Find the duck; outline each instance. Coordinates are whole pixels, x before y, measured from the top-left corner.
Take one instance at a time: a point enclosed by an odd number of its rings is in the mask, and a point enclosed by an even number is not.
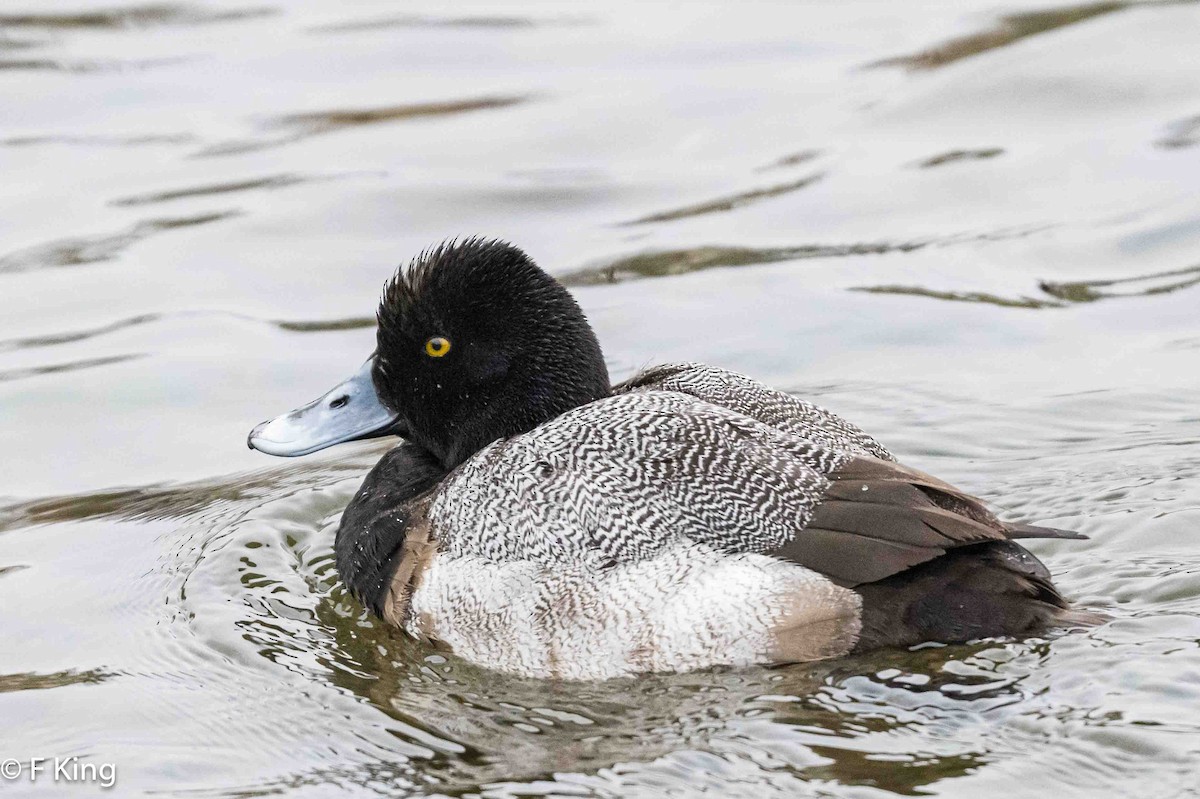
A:
[[[981,500],[901,462],[872,436],[826,409],[737,373],[698,363],[658,364],[612,386],[597,336],[571,293],[518,247],[498,239],[471,238],[446,242],[420,254],[385,282],[377,313],[376,350],[352,376],[312,402],[254,427],[247,444],[266,454],[291,458],[350,441],[397,435],[401,441],[378,460],[344,511],[333,543],[338,577],[353,596],[383,622],[482,667],[532,678],[592,680],[723,667],[771,666],[828,659],[884,648],[1034,635],[1096,620],[1064,599],[1046,567],[1016,540],[1022,538],[1082,539],[1076,532],[1000,520]]]

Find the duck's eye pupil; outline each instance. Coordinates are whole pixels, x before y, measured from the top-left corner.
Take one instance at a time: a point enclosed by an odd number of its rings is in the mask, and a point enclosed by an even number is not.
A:
[[[349,399],[348,395],[342,395],[330,401],[329,406],[332,409],[338,409],[344,406],[348,403]]]
[[[440,336],[436,336],[429,339],[425,344],[425,350],[426,354],[432,357],[439,358],[447,354],[451,348],[451,344],[449,340]]]

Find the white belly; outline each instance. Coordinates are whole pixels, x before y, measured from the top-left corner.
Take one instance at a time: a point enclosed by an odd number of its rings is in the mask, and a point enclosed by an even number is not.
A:
[[[444,641],[460,656],[483,666],[532,677],[601,679],[652,671],[683,671],[721,665],[734,666],[832,657],[849,652],[859,632],[860,597],[814,572],[764,555],[728,555],[684,540],[645,560],[618,564],[596,572],[565,564],[548,565],[526,561],[496,563],[477,558],[437,554],[423,574],[411,602],[409,633]]]

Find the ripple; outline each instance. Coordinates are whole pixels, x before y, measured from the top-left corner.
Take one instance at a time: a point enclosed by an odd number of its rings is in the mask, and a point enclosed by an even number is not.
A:
[[[997,157],[1004,153],[1003,147],[963,150],[953,150],[933,156],[918,163],[918,168],[931,168],[962,161],[985,160]]]
[[[0,59],[0,71],[49,71],[84,74],[97,73],[114,73],[140,71],[185,63],[194,59],[185,56],[147,59],[95,59],[91,60],[37,59]]]
[[[360,19],[314,26],[307,29],[314,33],[346,33],[406,28],[450,28],[504,30],[575,26],[591,24],[592,20],[584,17],[554,17],[538,18],[518,16],[466,16],[444,17],[413,15],[397,15],[393,16]]]
[[[42,690],[78,685],[96,684],[112,676],[100,670],[89,670],[83,671],[67,670],[53,673],[42,674],[34,673],[0,674],[0,694],[19,691]]]
[[[417,119],[451,116],[479,111],[503,109],[527,102],[532,98],[526,95],[490,96],[460,100],[408,104],[352,109],[335,109],[323,111],[289,114],[272,118],[263,123],[264,129],[284,131],[279,136],[253,140],[234,141],[213,145],[197,153],[202,156],[231,155],[284,145],[315,136],[363,126]]]
[[[937,290],[917,286],[889,285],[852,287],[848,290],[867,293],[915,296],[947,301],[979,303],[1011,308],[1040,309],[1064,308],[1073,304],[1088,303],[1106,299],[1153,296],[1170,293],[1200,285],[1200,265],[1183,269],[1126,278],[1060,282],[1039,281],[1039,288],[1054,299],[1023,296],[1008,297],[984,292]],[[1105,291],[1110,288],[1132,286],[1127,290]]]
[[[1013,44],[1029,37],[1056,30],[1101,16],[1138,6],[1147,6],[1152,4],[1135,2],[1098,2],[1093,3],[1059,7],[1002,16],[992,28],[970,35],[953,39],[914,54],[885,59],[868,65],[872,67],[902,66],[912,70],[925,70],[939,68],[978,55]]]
[[[136,315],[86,329],[76,329],[39,335],[0,340],[0,353],[32,348],[53,347],[85,341],[128,329],[172,319],[189,318],[224,318],[250,321],[270,325],[284,331],[303,333],[311,333],[371,328],[377,324],[374,316],[354,317],[320,320],[289,320],[265,319],[246,314],[222,310],[203,311],[197,310],[168,313],[149,313]]]
[[[1200,264],[1188,268],[1118,279],[1057,282],[1044,281],[1039,284],[1042,290],[1055,297],[1074,303],[1085,303],[1110,298],[1147,296],[1170,293],[1200,284]],[[1130,290],[1105,291],[1101,289],[1132,286]]]
[[[51,374],[57,374],[117,364],[145,357],[144,352],[109,356],[84,359],[70,362],[0,371],[0,382],[6,382],[19,380]]]
[[[144,239],[165,231],[208,224],[233,218],[241,214],[236,211],[218,211],[191,216],[153,219],[139,222],[122,231],[107,235],[61,239],[0,256],[0,273],[15,273],[39,269],[85,265],[112,260],[127,248]]]
[[[810,186],[823,179],[823,174],[814,174],[798,180],[763,188],[755,189],[676,209],[650,214],[621,224],[630,226],[650,223],[671,221],[713,213],[730,211],[759,201],[784,195]]]
[[[78,330],[5,340],[0,340],[0,352],[13,351],[21,349],[54,346],[86,340],[113,332],[157,321],[163,318],[162,314],[152,313],[134,316],[96,327],[83,330]]]
[[[363,317],[350,317],[328,320],[274,320],[270,322],[280,329],[295,332],[320,332],[370,328],[374,327],[377,323],[375,316],[367,316]]]
[[[1170,125],[1167,135],[1157,141],[1157,146],[1167,149],[1180,149],[1194,146],[1200,143],[1200,115],[1181,120]]]
[[[1036,309],[1065,307],[1065,303],[1027,297],[1006,297],[984,292],[941,291],[914,286],[892,285],[853,287],[848,290],[862,293],[914,296],[950,301],[980,303],[1012,308]]]
[[[190,25],[236,21],[273,15],[278,13],[277,9],[265,7],[249,7],[241,9],[217,10],[182,4],[147,4],[76,12],[46,12],[0,13],[0,27],[54,30],[116,30],[177,25]]]
[[[992,232],[951,234],[931,239],[893,242],[860,242],[845,244],[811,244],[777,247],[711,245],[672,250],[655,250],[609,259],[598,264],[556,275],[567,286],[604,285],[648,278],[670,277],[717,268],[752,266],[791,261],[914,252],[927,247],[946,247],[975,242],[988,242],[1022,238],[1046,228],[1025,226],[1000,229]],[[868,287],[858,290],[872,290]]]
[[[0,532],[36,525],[99,519],[139,521],[151,521],[167,518],[204,517],[205,510],[225,508],[232,503],[253,502],[269,495],[271,490],[297,491],[310,488],[332,479],[343,479],[346,471],[364,472],[364,463],[359,458],[343,462],[318,465],[288,465],[248,474],[178,485],[153,485],[35,499],[0,507]],[[378,457],[380,445],[366,445],[361,450],[369,457]]]
[[[45,46],[50,43],[44,40],[16,39],[8,37],[4,31],[0,29],[0,51],[13,51],[31,49]]]
[[[761,172],[787,168],[811,162],[822,154],[820,150],[804,150],[789,154],[759,168],[755,171]]]
[[[840,245],[803,245],[791,247],[758,248],[715,245],[676,250],[654,251],[623,257],[598,265],[559,275],[560,281],[569,286],[600,285],[647,278],[668,277],[722,267],[738,267],[807,259],[845,257],[855,255],[874,255],[895,252],[907,252],[927,246],[928,242],[892,243],[881,242]]]
[[[135,206],[153,204],[197,197],[205,197],[260,190],[276,190],[300,184],[323,180],[334,179],[330,177],[309,176],[286,173],[245,180],[233,181],[137,195],[113,200],[110,204],[116,206]]]
[[[195,141],[195,136],[188,134],[81,135],[67,134],[51,134],[45,135],[12,137],[0,141],[2,145],[18,147],[63,144],[73,146],[128,147],[147,145],[160,145],[187,144]]]
[[[527,96],[509,96],[505,97],[486,97],[454,101],[396,105],[371,108],[345,109],[293,114],[278,117],[267,123],[267,127],[294,129],[304,136],[313,135],[349,128],[423,117],[455,115],[470,112],[506,108],[527,101]]]

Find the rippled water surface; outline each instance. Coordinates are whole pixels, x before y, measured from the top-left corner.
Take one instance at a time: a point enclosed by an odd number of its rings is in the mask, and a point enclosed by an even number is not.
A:
[[[0,17],[0,758],[73,756],[118,766],[117,795],[286,796],[725,796],[1180,797],[1200,794],[1200,4],[1173,1],[1049,6],[1030,2],[648,3],[153,2],[2,0]],[[906,460],[990,499],[1010,517],[1085,531],[1088,542],[1034,542],[1067,595],[1113,615],[1103,627],[1050,638],[888,652],[809,666],[668,676],[581,685],[512,680],[407,641],[371,620],[336,582],[331,541],[341,511],[382,445],[349,445],[299,461],[274,461],[244,448],[250,425],[319,394],[371,352],[377,291],[396,264],[447,236],[506,236],[571,285],[595,325],[616,378],[649,363],[687,358],[734,368],[823,403],[865,426]],[[54,785],[0,782],[5,795],[57,796]]]

